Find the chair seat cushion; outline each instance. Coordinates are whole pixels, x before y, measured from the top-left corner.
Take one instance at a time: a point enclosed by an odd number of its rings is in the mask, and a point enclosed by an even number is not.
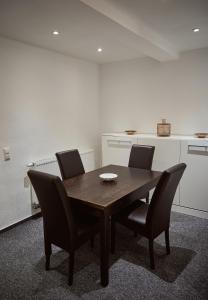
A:
[[[127,220],[132,222],[136,222],[137,224],[144,225],[146,224],[146,218],[148,210],[149,205],[145,203],[142,203],[140,206],[135,209],[129,214],[128,213]]]
[[[147,204],[142,201],[137,201],[137,207],[129,207],[125,213],[123,212],[117,219],[118,222],[123,225],[133,230],[137,230],[141,231],[145,233],[146,231],[146,220],[149,204]]]

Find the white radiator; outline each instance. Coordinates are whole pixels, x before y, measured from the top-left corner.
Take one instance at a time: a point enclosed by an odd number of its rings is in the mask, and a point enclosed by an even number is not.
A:
[[[58,164],[55,156],[35,161],[28,163],[28,169],[31,169],[40,171],[55,175],[61,177],[61,176]],[[95,163],[94,150],[91,149],[83,151],[79,151],[86,173],[95,169]],[[31,204],[32,214],[38,213],[39,209],[39,204],[34,190],[31,184],[30,185]]]

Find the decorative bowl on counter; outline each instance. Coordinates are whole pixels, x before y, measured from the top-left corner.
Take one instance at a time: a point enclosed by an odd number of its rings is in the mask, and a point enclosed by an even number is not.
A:
[[[198,138],[204,138],[208,137],[208,133],[195,133],[195,136]]]
[[[125,130],[126,134],[131,135],[135,134],[136,133],[138,132],[135,130]]]

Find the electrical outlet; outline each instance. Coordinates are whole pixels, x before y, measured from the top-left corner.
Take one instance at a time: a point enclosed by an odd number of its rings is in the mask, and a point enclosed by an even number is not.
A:
[[[24,179],[24,187],[27,188],[30,186],[30,181],[28,176],[25,176]]]

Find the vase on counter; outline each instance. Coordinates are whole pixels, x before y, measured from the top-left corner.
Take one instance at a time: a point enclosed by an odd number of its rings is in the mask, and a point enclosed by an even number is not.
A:
[[[170,136],[171,132],[171,124],[166,122],[166,119],[162,119],[162,122],[161,123],[157,123],[157,136]]]

